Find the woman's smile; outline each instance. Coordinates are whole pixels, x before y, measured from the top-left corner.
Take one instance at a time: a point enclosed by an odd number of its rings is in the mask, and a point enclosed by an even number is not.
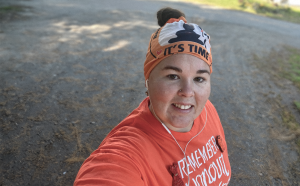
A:
[[[193,105],[187,104],[180,104],[174,103],[171,105],[175,106],[175,107],[180,109],[181,110],[187,110],[190,109],[188,110],[192,109]]]

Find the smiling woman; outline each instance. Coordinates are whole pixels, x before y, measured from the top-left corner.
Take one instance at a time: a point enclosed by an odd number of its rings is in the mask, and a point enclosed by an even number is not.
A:
[[[165,125],[171,130],[179,132],[186,132],[190,131],[193,125],[193,121],[199,116],[205,105],[210,94],[210,77],[209,66],[202,60],[194,56],[187,54],[177,54],[169,57],[160,62],[152,71],[150,74],[148,84],[148,91],[151,102],[150,107],[150,111],[164,122]]]
[[[187,22],[183,13],[171,8],[164,8],[157,12],[159,28],[151,36],[144,66],[145,83],[148,95],[135,110],[111,131],[99,146],[82,165],[75,180],[74,185],[141,186],[153,186],[170,185],[175,186],[228,185],[231,176],[231,172],[226,145],[224,132],[218,115],[212,103],[208,100],[211,89],[212,58],[211,54],[210,37],[200,26]]]

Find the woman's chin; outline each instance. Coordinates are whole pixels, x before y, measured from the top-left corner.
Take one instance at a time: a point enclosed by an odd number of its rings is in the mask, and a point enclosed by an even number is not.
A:
[[[168,128],[174,131],[179,132],[186,132],[190,131],[193,125],[193,121],[189,120],[188,121],[184,121],[178,122],[180,121],[172,122],[168,123],[170,124],[166,124]]]

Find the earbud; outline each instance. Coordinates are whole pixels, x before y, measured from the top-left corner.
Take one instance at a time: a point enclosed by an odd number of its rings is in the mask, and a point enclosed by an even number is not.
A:
[[[147,78],[146,83],[146,87],[148,90],[148,82],[149,80]]]

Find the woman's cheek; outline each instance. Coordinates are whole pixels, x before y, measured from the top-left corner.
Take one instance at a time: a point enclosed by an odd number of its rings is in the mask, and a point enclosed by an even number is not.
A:
[[[210,84],[206,84],[205,86],[201,86],[198,90],[197,92],[198,96],[198,100],[199,98],[202,103],[202,101],[206,102],[210,95],[211,89]]]
[[[156,99],[164,102],[165,101],[169,98],[168,97],[170,91],[167,85],[161,82],[159,83],[155,86],[154,94],[155,98]]]

